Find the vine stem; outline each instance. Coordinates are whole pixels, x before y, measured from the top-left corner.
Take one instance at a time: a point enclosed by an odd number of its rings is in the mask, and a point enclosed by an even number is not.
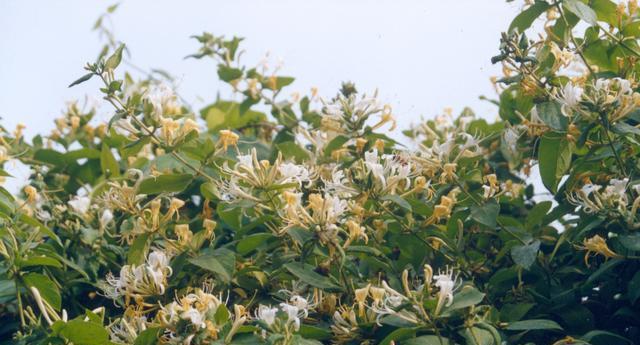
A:
[[[576,40],[573,34],[573,30],[569,26],[568,20],[566,18],[562,9],[559,4],[559,2],[555,2],[554,4],[558,11],[565,24],[568,31],[569,37],[574,46],[577,53],[583,61],[588,70],[589,70],[590,74],[594,74],[594,72],[592,68],[588,62]]]
[[[111,95],[107,95],[107,99],[117,110],[126,112],[156,143],[161,143],[160,139],[143,123],[139,119],[134,116],[128,107],[126,107],[122,101],[118,96],[110,94]],[[214,181],[214,178],[202,172],[202,170],[195,167],[178,154],[172,151],[171,155],[183,164],[192,170],[198,175],[202,176],[206,178],[210,181]],[[99,74],[101,78],[107,87],[109,85],[107,81],[102,74]]]

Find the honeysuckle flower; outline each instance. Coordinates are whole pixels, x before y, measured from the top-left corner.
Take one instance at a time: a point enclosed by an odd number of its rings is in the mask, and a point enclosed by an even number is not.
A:
[[[206,325],[203,319],[203,315],[197,310],[191,307],[190,307],[186,309],[186,310],[182,312],[180,316],[182,319],[186,319],[190,321],[194,326],[201,328],[206,328]]]
[[[87,213],[91,205],[91,199],[87,196],[74,196],[73,200],[68,201],[68,205],[77,213],[81,215],[83,215]]]
[[[340,169],[337,166],[332,169],[330,179],[322,179],[324,186],[324,191],[330,194],[334,193],[338,195],[343,197],[347,197],[355,195],[358,191],[354,188],[348,185],[350,181],[346,177],[344,171]]]
[[[31,204],[33,204],[37,201],[38,195],[36,188],[30,185],[28,185],[24,187],[24,192],[27,198],[27,202]]]
[[[571,116],[571,110],[578,105],[581,100],[582,95],[584,91],[581,87],[574,85],[573,82],[567,82],[560,93],[558,99],[562,105],[561,109],[564,116]]]
[[[124,119],[119,119],[115,121],[112,127],[113,127],[115,131],[119,134],[127,137],[132,135],[136,136],[140,134],[140,130],[134,126],[133,125],[130,118],[126,118]]]
[[[276,317],[277,311],[278,313],[278,308],[273,308],[269,306],[261,305],[259,305],[256,315],[256,319],[263,321],[267,326],[271,326],[275,323]]]
[[[177,115],[181,113],[181,108],[177,100],[177,96],[171,87],[165,83],[152,84],[152,85],[147,91],[144,98],[153,106],[152,115],[157,119],[167,116]]]
[[[367,284],[365,287],[357,289],[354,290],[354,298],[356,302],[358,305],[359,314],[362,318],[364,316],[365,310],[364,308],[366,300],[369,294],[369,290],[371,286],[371,284]]]
[[[189,228],[189,224],[177,224],[174,229],[175,232],[178,237],[178,242],[181,246],[185,246],[190,244],[193,236],[193,234]]]
[[[295,331],[299,331],[301,320],[300,322],[299,312],[300,312],[297,306],[288,304],[286,303],[281,303],[280,306],[281,310],[287,315],[287,321],[293,323]]]
[[[309,303],[307,299],[301,296],[297,295],[293,295],[289,300],[290,303],[298,308],[299,311],[302,312],[304,318],[308,317],[308,315]]]
[[[589,268],[589,258],[594,255],[599,254],[607,258],[620,258],[621,256],[609,248],[607,244],[605,239],[598,235],[594,235],[593,237],[583,239],[583,246],[580,248],[586,251],[584,258],[585,265]]]
[[[349,236],[342,247],[346,248],[355,240],[359,239],[359,238],[363,239],[365,243],[368,243],[368,237],[366,233],[365,228],[353,220],[348,220],[345,224],[347,227]]]
[[[219,145],[221,145],[224,151],[226,152],[229,146],[233,146],[236,147],[239,139],[239,136],[235,133],[230,130],[220,130],[219,133],[219,137],[218,141]]]
[[[182,125],[181,130],[183,135],[186,135],[193,131],[200,132],[200,127],[198,123],[193,120],[189,118],[185,119]]]
[[[310,175],[309,171],[306,167],[292,163],[284,163],[279,166],[278,169],[281,175],[282,181],[280,182],[284,184],[294,182],[298,184],[298,186],[302,186],[303,183],[310,181]]]
[[[9,157],[7,148],[4,146],[0,145],[0,163],[2,163],[8,160],[11,157]]]
[[[433,277],[435,281],[434,285],[439,289],[437,297],[437,303],[435,313],[437,315],[439,314],[443,306],[450,306],[453,301],[453,293],[457,287],[457,278],[454,274],[453,269],[447,267],[444,272],[441,272]]]
[[[116,299],[121,297],[125,297],[125,304],[132,298],[160,295],[164,294],[167,278],[172,274],[172,270],[169,264],[169,259],[163,251],[155,250],[148,255],[145,263],[141,265],[126,265],[121,268],[119,277],[116,277],[109,273],[106,278],[106,283],[103,287],[105,294],[108,298]]]
[[[102,228],[104,228],[112,221],[114,217],[112,211],[109,209],[105,209],[102,213],[99,220],[101,229]]]
[[[442,183],[446,183],[453,180],[457,179],[456,171],[457,169],[457,163],[447,163],[443,165],[443,169],[442,173],[440,177],[440,182]]]

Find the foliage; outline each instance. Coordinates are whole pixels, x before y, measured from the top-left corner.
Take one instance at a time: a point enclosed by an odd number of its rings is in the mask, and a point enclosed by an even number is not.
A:
[[[202,47],[190,57],[215,61],[219,77],[239,95],[235,100],[217,99],[197,113],[172,90],[170,76],[162,71],[137,82],[121,67],[127,52],[99,22],[95,25],[109,40],[95,63],[86,64],[87,74],[70,84],[99,83],[106,102],[114,108],[110,122],[95,125],[95,110],[71,104],[50,135],[24,140],[22,125],[12,132],[2,129],[1,161],[18,160],[33,169],[28,185],[15,197],[0,187],[0,336],[11,344],[499,344],[624,344],[639,340],[640,256],[640,183],[639,179],[640,95],[638,89],[640,19],[635,1],[618,5],[608,0],[535,1],[525,7],[503,35],[495,62],[503,65],[504,77],[495,80],[501,120],[490,124],[466,109],[454,119],[450,111],[403,132],[412,146],[403,146],[391,132],[396,126],[392,109],[346,83],[335,97],[323,100],[315,89],[305,96],[280,97],[294,79],[281,75],[265,61],[252,68],[239,64],[241,39],[202,34],[194,37]],[[530,173],[536,166],[552,200],[540,201],[535,195]],[[526,37],[540,19],[545,22],[536,41]]]

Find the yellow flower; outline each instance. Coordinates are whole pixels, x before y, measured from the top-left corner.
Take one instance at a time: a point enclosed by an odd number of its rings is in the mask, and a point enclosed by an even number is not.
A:
[[[363,138],[357,138],[356,141],[356,149],[358,152],[362,152],[364,148],[368,141],[367,139]]]
[[[368,237],[363,226],[361,226],[353,220],[348,220],[346,223],[349,233],[349,237],[345,243],[344,243],[343,247],[346,248],[356,239],[361,238],[368,244]]]
[[[29,185],[25,187],[24,186],[24,190],[26,197],[27,195],[27,202],[30,203],[35,203],[35,202],[37,198],[37,191],[35,187]]]
[[[74,130],[78,128],[80,124],[80,117],[79,117],[75,115],[71,117],[70,120],[72,130]]]
[[[366,299],[369,293],[369,290],[371,286],[371,284],[369,284],[363,288],[357,289],[354,292],[355,296],[355,300],[358,305],[358,309],[360,317],[364,317],[365,313],[365,305]]]
[[[218,223],[213,220],[209,219],[205,219],[203,222],[203,226],[205,229],[207,236],[208,237],[212,239],[215,238],[215,234],[214,231],[217,224]]]
[[[589,258],[593,255],[601,254],[607,258],[620,258],[621,256],[609,248],[607,244],[605,239],[598,235],[596,235],[588,239],[584,239],[582,249],[587,251],[584,258],[586,266],[589,266]]]
[[[443,167],[443,172],[441,176],[440,177],[440,182],[443,183],[454,180],[458,176],[454,173],[456,173],[457,167],[457,163],[445,163]]]
[[[220,143],[225,151],[227,150],[229,146],[237,146],[238,140],[239,140],[239,136],[230,130],[220,130],[219,133],[219,138],[218,143]]]
[[[175,232],[178,237],[178,242],[183,246],[188,245],[191,241],[193,234],[190,230],[189,228],[189,224],[176,224],[174,230]]]
[[[384,288],[372,287],[370,287],[369,290],[371,297],[373,300],[374,305],[380,305],[382,302],[385,296],[386,292]]]

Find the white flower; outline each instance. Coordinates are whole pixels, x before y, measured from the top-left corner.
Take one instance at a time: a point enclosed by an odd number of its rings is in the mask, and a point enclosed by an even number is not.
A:
[[[112,211],[109,209],[105,209],[102,214],[100,218],[100,224],[102,228],[103,228],[112,221],[114,216],[113,215]]]
[[[237,156],[238,164],[248,169],[248,170],[252,170],[254,169],[253,164],[253,156],[250,154],[246,154],[248,155],[239,155]]]
[[[303,314],[305,318],[308,316],[308,309],[309,305],[308,300],[298,295],[295,295],[290,298],[290,302],[300,310]]]
[[[282,183],[287,183],[296,182],[300,187],[304,181],[305,182],[310,181],[310,176],[309,172],[307,168],[301,165],[297,165],[292,163],[284,163],[279,166],[278,169],[283,178]]]
[[[380,180],[383,186],[385,186],[386,182],[384,174],[384,169],[383,165],[379,163],[378,153],[377,149],[373,149],[373,150],[369,152],[365,152],[365,164],[370,171],[376,179]]]
[[[88,196],[75,196],[72,200],[68,201],[69,206],[77,213],[82,215],[86,214],[89,209],[91,200]]]
[[[453,269],[447,268],[445,272],[441,272],[433,277],[435,281],[435,286],[439,288],[437,302],[436,310],[436,314],[439,314],[440,310],[444,305],[449,306],[453,303],[453,292],[455,291],[457,278],[454,276]],[[446,299],[446,305],[444,303]]]
[[[626,197],[626,189],[628,182],[628,178],[625,178],[621,180],[619,179],[611,179],[609,183],[610,185],[611,186],[607,187],[607,191],[608,193],[616,195],[620,197]]]
[[[263,305],[260,305],[257,312],[257,319],[258,319],[264,322],[269,326],[270,326],[275,322],[276,314],[278,311],[278,309]]]
[[[183,319],[188,319],[194,325],[201,328],[206,328],[206,325],[203,319],[203,315],[201,315],[199,311],[193,308],[189,307],[188,309],[183,312],[180,316]]]
[[[117,134],[124,136],[128,136],[132,134],[138,134],[139,130],[135,127],[133,125],[131,122],[130,118],[126,118],[128,119],[120,119],[114,122],[113,126],[112,126]]]
[[[295,331],[298,331],[300,327],[300,319],[298,313],[299,311],[297,306],[288,304],[286,303],[281,303],[280,306],[282,310],[286,315],[287,313],[288,320],[289,322],[293,322]]]
[[[147,99],[149,103],[153,105],[153,110],[152,115],[157,119],[165,115],[176,115],[179,111],[180,107],[177,101],[177,96],[173,90],[165,83],[159,83],[151,87],[147,93],[145,98]]]
[[[601,186],[589,183],[584,185],[583,185],[581,189],[581,192],[585,194],[586,197],[588,197],[594,192],[596,192],[600,190],[601,188]]]
[[[515,152],[517,149],[517,142],[519,138],[519,134],[517,130],[512,127],[510,127],[505,130],[504,134],[504,139],[505,143],[511,152]]]
[[[574,86],[572,82],[567,82],[560,94],[559,100],[562,104],[562,111],[563,115],[568,116],[570,115],[567,109],[570,109],[578,105],[581,99],[584,90],[578,86]]]

